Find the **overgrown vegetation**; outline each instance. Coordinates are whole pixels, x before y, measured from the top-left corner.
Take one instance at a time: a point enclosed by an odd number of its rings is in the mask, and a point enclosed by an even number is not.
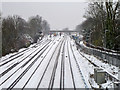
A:
[[[2,23],[1,12],[0,15],[0,58],[2,55],[2,28],[1,30]]]
[[[84,16],[86,19],[82,24],[77,26],[77,29],[81,30],[85,30],[83,31],[82,32],[84,35],[84,39],[88,42],[94,44],[94,45],[104,47],[109,49],[120,50],[120,4],[119,0],[118,2],[113,2],[107,1],[105,2],[96,2],[90,3],[87,11],[85,15]]]
[[[32,43],[36,42],[36,40],[40,37],[38,36],[42,33],[46,34],[47,33],[45,32],[50,30],[49,25],[47,22],[47,21],[41,19],[43,18],[38,15],[30,17],[28,21],[25,21],[24,19],[17,15],[13,15],[15,16],[8,16],[7,18],[3,18],[2,21],[2,55],[5,55],[11,52],[17,51],[21,48],[23,47],[27,47]]]

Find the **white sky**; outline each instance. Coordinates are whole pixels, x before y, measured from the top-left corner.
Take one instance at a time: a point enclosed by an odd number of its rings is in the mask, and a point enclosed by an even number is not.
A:
[[[34,16],[38,14],[39,15],[43,17],[43,19],[47,20],[50,25],[51,29],[62,29],[67,27],[71,29],[73,29],[84,20],[86,20],[83,17],[84,14],[88,4],[87,2],[3,2],[2,5],[2,16],[5,17],[9,15],[19,15],[23,18],[27,20],[30,16]]]

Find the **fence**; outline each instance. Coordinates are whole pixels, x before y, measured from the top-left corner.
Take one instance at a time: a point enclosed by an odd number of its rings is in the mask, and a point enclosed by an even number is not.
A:
[[[88,54],[93,55],[104,62],[114,65],[118,67],[120,67],[120,54],[115,53],[111,52],[107,52],[102,50],[97,49],[85,46],[86,45],[82,45],[77,42],[76,43],[77,47],[81,49],[83,52]]]
[[[120,55],[115,53],[107,52],[100,50],[88,47],[84,45],[80,45],[79,43],[75,41],[75,42],[77,46],[77,48],[78,48],[85,53],[91,55],[91,54],[98,58],[104,62],[114,65],[120,67]],[[120,82],[120,79],[116,77],[107,71],[105,69],[106,74],[106,78],[105,76],[106,80],[111,80],[113,82]],[[119,87],[116,89],[119,90]],[[96,88],[93,89],[98,90]],[[107,89],[110,90],[112,89]]]

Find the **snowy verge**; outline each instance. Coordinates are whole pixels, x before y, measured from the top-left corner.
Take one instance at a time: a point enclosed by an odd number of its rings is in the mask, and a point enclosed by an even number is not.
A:
[[[86,53],[80,52],[78,49],[77,51],[75,43],[72,39],[71,42],[71,43],[73,46],[74,51],[76,52],[76,56],[81,56],[81,58],[78,57],[80,61],[79,62],[82,69],[82,71],[84,75],[90,84],[90,80],[91,82],[93,87],[99,88],[98,87],[97,82],[96,85],[94,79],[88,80],[91,78],[89,76],[92,74],[94,74],[94,68],[96,67],[89,62],[90,61],[93,63],[100,68],[101,68],[110,75],[115,78],[118,79],[118,75],[119,67],[117,67],[113,65],[106,63],[103,62],[97,58],[92,55],[84,54]],[[113,88],[113,82],[109,80],[110,81],[105,82],[107,83],[101,84],[101,87],[106,88],[106,87],[109,88]],[[83,56],[87,58],[87,59],[83,58],[82,60]],[[88,59],[89,59],[89,61],[87,60]]]

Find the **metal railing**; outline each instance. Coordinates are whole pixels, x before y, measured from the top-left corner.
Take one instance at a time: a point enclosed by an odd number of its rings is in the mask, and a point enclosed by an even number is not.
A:
[[[114,66],[120,67],[120,54],[115,53],[113,52],[109,52],[97,49],[85,46],[86,45],[81,45],[77,42],[75,41],[76,44],[78,48],[80,48],[84,53],[88,54],[93,55],[104,62],[108,63],[109,64],[116,65]]]

